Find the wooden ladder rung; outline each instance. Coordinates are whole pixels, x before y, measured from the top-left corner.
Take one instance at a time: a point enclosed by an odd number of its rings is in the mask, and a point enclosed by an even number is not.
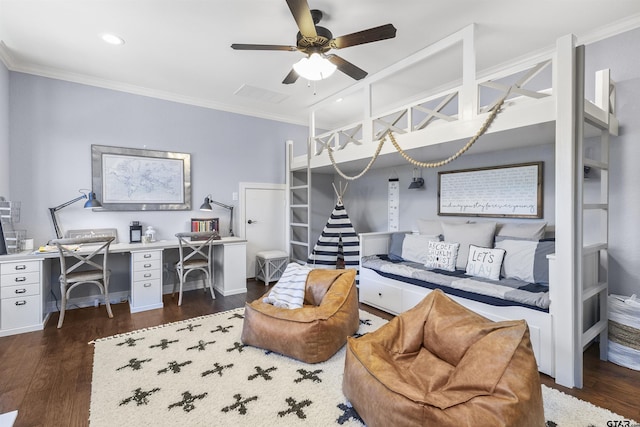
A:
[[[582,296],[582,300],[585,301],[600,293],[605,292],[608,290],[608,282],[601,282],[597,285],[583,290]]]
[[[583,348],[591,342],[597,336],[608,327],[608,319],[602,319],[596,323],[583,333],[582,338],[582,344]]]

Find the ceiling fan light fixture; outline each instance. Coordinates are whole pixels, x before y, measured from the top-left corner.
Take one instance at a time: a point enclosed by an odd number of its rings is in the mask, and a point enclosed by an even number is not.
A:
[[[122,45],[126,42],[122,38],[114,34],[108,33],[103,33],[101,37],[103,41],[109,44],[114,45]]]
[[[332,63],[325,57],[317,53],[313,53],[308,57],[302,59],[293,65],[293,68],[298,75],[308,80],[315,81],[325,79],[332,75],[338,67]]]

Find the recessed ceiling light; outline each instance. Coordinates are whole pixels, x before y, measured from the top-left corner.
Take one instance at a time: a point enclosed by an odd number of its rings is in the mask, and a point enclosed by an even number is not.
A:
[[[102,40],[106,42],[107,43],[114,45],[122,45],[126,42],[121,38],[113,34],[107,33],[106,33],[102,35]]]
[[[337,103],[339,103],[343,101],[343,98],[339,98],[334,101]]]

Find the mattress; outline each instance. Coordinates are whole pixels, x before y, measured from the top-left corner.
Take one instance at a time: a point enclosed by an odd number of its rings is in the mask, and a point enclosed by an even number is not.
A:
[[[497,306],[521,306],[545,312],[549,312],[549,286],[544,284],[529,283],[513,279],[501,279],[497,281],[467,275],[464,271],[457,270],[453,272],[436,269],[428,269],[421,264],[414,262],[390,260],[386,255],[363,256],[361,260],[362,267],[376,271],[381,276],[405,282],[414,285],[432,289],[441,289],[448,294]]]

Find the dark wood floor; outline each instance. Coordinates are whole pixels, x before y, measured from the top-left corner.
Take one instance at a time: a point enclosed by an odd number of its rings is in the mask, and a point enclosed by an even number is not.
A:
[[[225,297],[219,296],[213,301],[199,290],[185,293],[182,307],[177,307],[176,300],[166,295],[164,308],[135,314],[131,314],[127,303],[113,306],[114,319],[107,319],[105,307],[68,310],[62,330],[56,328],[57,314],[52,315],[45,329],[41,331],[0,338],[0,413],[15,410],[19,411],[15,426],[84,426],[88,424],[93,358],[93,346],[88,344],[91,340],[116,334],[243,306],[245,302],[258,298],[267,288],[260,282],[249,281],[247,294]],[[597,348],[587,350],[585,358],[585,387],[580,390],[557,387],[549,377],[542,375],[543,383],[632,419],[639,420],[640,372],[597,360]],[[364,305],[362,308],[387,319],[392,316]]]

